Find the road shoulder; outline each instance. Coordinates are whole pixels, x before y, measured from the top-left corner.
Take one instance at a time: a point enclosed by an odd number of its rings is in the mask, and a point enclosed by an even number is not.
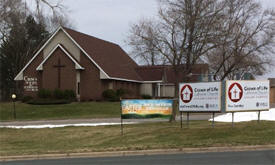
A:
[[[123,151],[101,152],[96,152],[76,153],[72,153],[52,154],[30,155],[7,156],[1,156],[0,158],[0,162],[6,161],[27,160],[48,159],[54,159],[75,158],[84,158],[105,157],[109,157],[126,156],[147,155],[169,154],[174,154],[195,153],[216,152],[226,152],[247,151],[252,151],[271,150],[275,150],[275,145],[257,145],[253,146],[240,146],[220,147],[216,147],[194,148],[189,148],[167,149],[145,150],[127,151]]]

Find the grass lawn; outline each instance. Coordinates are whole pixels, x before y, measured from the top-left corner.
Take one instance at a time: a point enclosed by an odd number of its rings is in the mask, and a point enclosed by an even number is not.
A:
[[[77,102],[69,104],[57,105],[31,105],[19,102],[15,103],[17,121],[18,120],[31,120],[54,119],[62,119],[85,118],[101,118],[116,117],[120,117],[120,102],[91,102],[77,103]],[[0,103],[0,121],[4,121],[13,120],[13,102],[9,103]]]
[[[47,128],[43,129],[10,129],[4,128],[0,129],[0,156],[32,154],[61,153],[74,153],[81,152],[104,151],[138,150],[155,149],[180,148],[192,147],[229,146],[256,145],[262,145],[275,144],[275,122],[261,121],[261,123],[251,122],[236,123],[234,128],[231,127],[231,123],[216,123],[215,129],[211,128],[211,123],[206,121],[192,121],[189,128],[180,129],[180,124],[164,122],[160,123],[152,123],[129,125],[125,125],[124,130],[125,134],[121,137],[120,132],[120,126],[81,127],[75,127],[55,128],[51,129]]]

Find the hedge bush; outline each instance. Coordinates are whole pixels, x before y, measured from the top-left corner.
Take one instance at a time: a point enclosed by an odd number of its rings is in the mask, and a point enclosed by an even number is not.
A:
[[[56,99],[64,99],[64,92],[63,91],[59,89],[55,89],[53,92],[53,97]]]
[[[127,90],[121,88],[116,91],[116,96],[119,98],[123,97],[124,95],[128,93]]]
[[[63,94],[64,99],[75,99],[76,97],[75,92],[72,90],[65,90]]]
[[[143,98],[141,99],[152,99],[152,96],[144,94],[140,96]]]
[[[56,89],[53,91],[46,89],[40,89],[38,92],[38,98],[33,99],[28,96],[25,97],[27,98],[23,98],[22,101],[27,103],[30,104],[44,105],[53,104],[66,104],[76,100],[76,96],[74,91],[72,90],[64,90]]]
[[[47,89],[40,89],[38,92],[38,97],[41,98],[51,98],[52,96],[52,91]]]
[[[38,99],[33,99],[27,102],[28,104],[39,105],[46,105],[61,104],[68,104],[72,101],[69,100],[63,99],[56,100],[56,99],[45,98],[41,99],[42,98],[36,98]]]
[[[119,89],[116,90],[116,91],[112,89],[108,89],[104,91],[103,91],[102,95],[104,99],[104,100],[111,101],[119,101],[121,97],[125,96],[123,95],[130,93],[126,90],[121,88]]]
[[[23,102],[27,102],[33,99],[33,97],[31,96],[23,96],[21,100]]]
[[[102,95],[104,99],[104,100],[111,101],[118,101],[119,100],[119,96],[118,98],[117,95],[115,91],[111,89],[106,89],[108,90],[103,91]]]

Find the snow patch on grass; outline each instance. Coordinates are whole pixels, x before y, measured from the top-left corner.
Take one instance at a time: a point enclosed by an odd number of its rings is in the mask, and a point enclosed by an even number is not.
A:
[[[258,113],[260,112],[235,112],[234,115],[234,122],[243,122],[247,121],[258,120]],[[273,108],[268,111],[261,111],[260,114],[260,120],[275,121],[275,108]],[[215,118],[214,120],[218,122],[232,122],[232,113],[227,113],[216,117]],[[212,121],[212,119],[209,119],[209,121]]]

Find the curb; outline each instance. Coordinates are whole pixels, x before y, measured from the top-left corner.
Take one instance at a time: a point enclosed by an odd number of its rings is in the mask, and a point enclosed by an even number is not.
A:
[[[238,146],[220,147],[216,147],[194,148],[190,148],[168,149],[164,149],[146,150],[126,151],[122,151],[100,152],[95,152],[77,153],[73,153],[51,154],[32,155],[12,156],[1,156],[0,158],[0,162],[8,161],[25,160],[47,159],[55,159],[76,158],[88,158],[103,157],[107,157],[128,156],[148,155],[167,154],[177,154],[192,153],[196,153],[217,152],[226,152],[247,151],[252,151],[271,150],[275,150],[275,145],[257,145],[253,146]]]

